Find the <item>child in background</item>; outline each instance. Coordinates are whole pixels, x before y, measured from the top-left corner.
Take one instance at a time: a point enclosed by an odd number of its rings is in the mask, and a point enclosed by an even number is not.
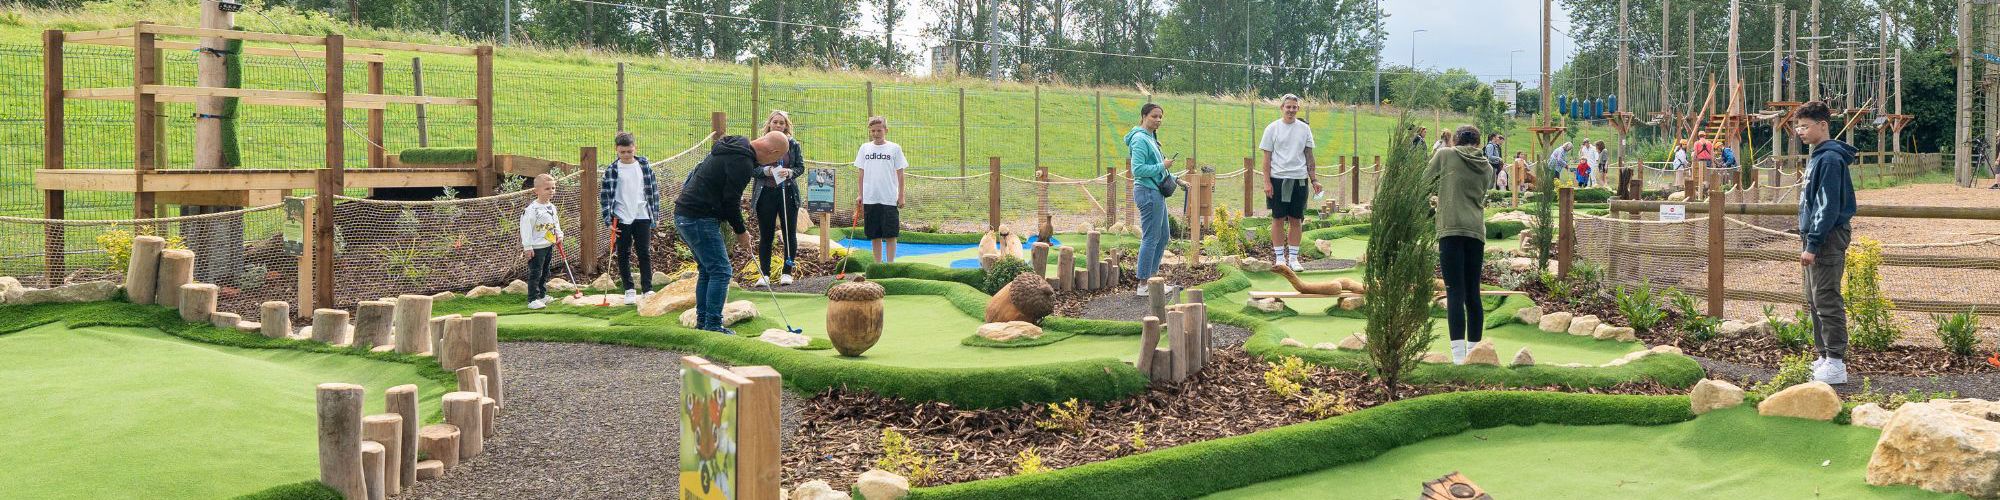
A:
[[[532,190],[534,197],[525,207],[519,223],[521,239],[525,254],[529,258],[527,284],[528,309],[540,309],[546,306],[546,274],[555,242],[560,241],[563,235],[556,209],[551,202],[555,180],[550,174],[541,174],[534,178]]]
[[[864,222],[864,233],[871,242],[871,249],[876,262],[894,262],[897,242],[900,230],[900,207],[903,201],[904,170],[908,165],[900,145],[886,140],[887,125],[884,117],[876,116],[868,119],[867,125],[870,141],[858,147],[854,163],[862,173],[857,200],[857,210]]]

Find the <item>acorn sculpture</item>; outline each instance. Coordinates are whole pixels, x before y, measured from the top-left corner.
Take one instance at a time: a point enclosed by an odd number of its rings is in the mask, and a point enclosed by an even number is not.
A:
[[[859,356],[879,341],[884,321],[883,298],[885,291],[881,285],[858,278],[853,281],[833,286],[827,293],[830,302],[827,311],[827,335],[837,351],[843,356],[854,357]]]

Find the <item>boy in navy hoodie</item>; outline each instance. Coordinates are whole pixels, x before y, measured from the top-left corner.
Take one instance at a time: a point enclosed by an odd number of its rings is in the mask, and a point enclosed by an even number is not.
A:
[[[1811,147],[1798,213],[1800,234],[1803,244],[1800,258],[1804,271],[1804,283],[1808,308],[1813,317],[1813,333],[1819,356],[1813,365],[1813,380],[1832,384],[1846,384],[1847,372],[1844,360],[1848,343],[1847,321],[1841,289],[1845,260],[1851,237],[1850,220],[1858,207],[1849,169],[1856,160],[1856,149],[1829,136],[1830,109],[1822,102],[1813,100],[1798,108],[1795,133]]]

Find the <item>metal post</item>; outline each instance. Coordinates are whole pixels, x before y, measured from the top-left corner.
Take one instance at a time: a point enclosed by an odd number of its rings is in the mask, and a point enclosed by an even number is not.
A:
[[[625,123],[626,119],[626,68],[624,62],[618,62],[616,68],[616,127],[617,131],[622,132],[626,131]],[[753,85],[753,95],[755,91],[755,87]]]
[[[64,32],[58,28],[44,31],[43,73],[44,147],[42,169],[59,170],[64,168],[65,133],[64,126]],[[65,226],[58,224],[49,224],[44,229],[44,274],[46,283],[52,286],[60,284],[65,273]],[[65,194],[63,190],[44,190],[44,219],[60,220],[65,218],[64,202]]]
[[[422,104],[415,104],[416,125],[418,140],[418,147],[423,148],[428,148],[427,118],[426,105]],[[411,61],[412,67],[412,74],[413,94],[417,96],[425,96],[423,86],[421,57],[413,57]]]

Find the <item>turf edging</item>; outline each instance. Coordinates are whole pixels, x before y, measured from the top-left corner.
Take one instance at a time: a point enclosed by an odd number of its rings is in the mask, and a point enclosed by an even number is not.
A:
[[[1040,473],[913,489],[908,498],[921,500],[948,499],[1190,498],[1371,459],[1398,447],[1470,430],[1508,425],[1558,424],[1563,425],[1664,425],[1693,419],[1685,396],[1612,396],[1541,392],[1479,391],[1433,395],[1391,403],[1338,417],[1159,450],[1133,456]]]

